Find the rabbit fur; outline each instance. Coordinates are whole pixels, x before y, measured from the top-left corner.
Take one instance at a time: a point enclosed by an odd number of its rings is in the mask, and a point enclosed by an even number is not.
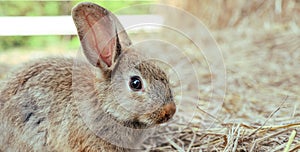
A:
[[[136,51],[118,19],[109,11],[93,3],[80,3],[73,9],[72,14],[84,54],[88,61],[60,57],[41,59],[29,62],[13,74],[6,82],[0,93],[0,151],[132,151],[139,146],[148,134],[147,130],[170,119],[174,114],[176,109],[167,76],[164,71],[154,63],[144,58]],[[133,75],[141,78],[143,88],[138,91],[132,91],[127,83]]]

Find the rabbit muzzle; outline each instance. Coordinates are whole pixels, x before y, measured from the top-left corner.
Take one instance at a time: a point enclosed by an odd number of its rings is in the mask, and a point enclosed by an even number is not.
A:
[[[165,104],[162,108],[157,111],[157,116],[158,116],[156,120],[156,124],[161,124],[166,122],[172,118],[176,111],[176,106],[174,102],[170,102],[170,103]]]

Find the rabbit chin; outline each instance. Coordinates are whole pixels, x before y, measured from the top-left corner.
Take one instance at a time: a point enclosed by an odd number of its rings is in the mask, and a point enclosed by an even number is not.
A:
[[[131,120],[125,122],[125,125],[132,128],[139,129],[144,129],[154,127],[160,125],[160,124],[168,122],[172,117],[173,116],[162,116],[161,113],[162,113],[160,110],[155,112],[142,115],[138,118]]]
[[[154,113],[150,113],[152,114],[144,114],[140,116],[133,119],[128,119],[130,120],[123,121],[123,125],[130,128],[137,129],[145,129],[154,127],[158,125],[167,121],[169,119],[165,118],[157,118],[157,115]]]
[[[110,112],[106,114],[109,114],[112,119],[113,119],[121,125],[122,125],[129,128],[138,129],[146,129],[152,127],[154,123],[149,119],[142,119],[138,118],[141,116],[133,115],[126,115],[126,113],[121,113],[123,114],[115,113],[117,112],[111,113]]]
[[[154,127],[160,124],[161,123],[156,123],[158,122],[151,119],[135,119],[133,120],[128,120],[123,122],[124,126],[135,129],[145,129]]]

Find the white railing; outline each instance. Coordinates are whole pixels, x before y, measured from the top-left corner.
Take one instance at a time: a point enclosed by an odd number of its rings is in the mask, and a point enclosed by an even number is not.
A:
[[[76,35],[76,30],[73,22],[71,16],[47,16],[31,17],[27,17],[21,16],[23,17],[0,17],[0,36],[17,36],[40,35]],[[154,25],[159,25],[163,23],[163,17],[156,15],[121,15],[117,17],[126,29],[128,28],[132,28],[135,30],[143,29],[146,30],[152,30],[160,27]]]

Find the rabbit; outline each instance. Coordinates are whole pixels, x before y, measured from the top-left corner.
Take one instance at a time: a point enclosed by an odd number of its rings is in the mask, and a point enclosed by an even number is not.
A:
[[[78,3],[72,10],[72,16],[77,29],[79,38],[86,61],[72,58],[54,57],[34,60],[24,65],[7,80],[0,94],[0,151],[127,151],[136,151],[148,134],[144,132],[170,120],[176,112],[176,107],[167,75],[155,62],[148,60],[136,50],[123,27],[114,14],[99,5],[88,2]]]

